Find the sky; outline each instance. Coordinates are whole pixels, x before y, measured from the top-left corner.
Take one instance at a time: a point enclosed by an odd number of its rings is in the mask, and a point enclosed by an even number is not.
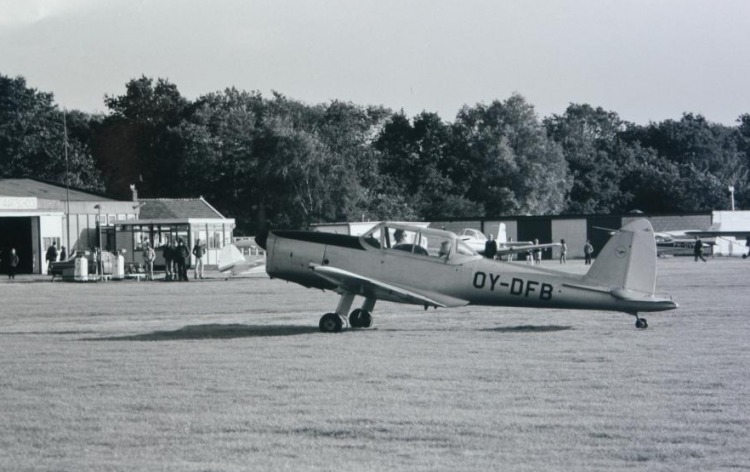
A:
[[[640,124],[679,118],[686,112],[703,114],[708,120],[734,126],[739,115],[750,112],[750,0],[175,0],[0,0],[0,75],[25,77],[28,86],[54,94],[56,103],[65,108],[105,113],[104,95],[123,95],[127,81],[141,76],[167,78],[190,100],[231,86],[269,96],[272,90],[309,104],[341,100],[363,105],[381,105],[413,116],[423,111],[438,113],[445,121],[452,121],[462,106],[508,99],[514,92],[523,95],[541,117],[562,114],[570,103],[584,103],[618,113],[622,119]]]

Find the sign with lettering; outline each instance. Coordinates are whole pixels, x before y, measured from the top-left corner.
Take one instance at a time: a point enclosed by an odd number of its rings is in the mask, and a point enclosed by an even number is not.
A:
[[[10,197],[0,196],[0,210],[34,210],[38,209],[38,203],[36,197]]]

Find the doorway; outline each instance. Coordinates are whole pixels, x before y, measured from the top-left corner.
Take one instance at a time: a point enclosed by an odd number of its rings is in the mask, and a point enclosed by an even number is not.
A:
[[[12,248],[15,248],[19,258],[19,264],[16,271],[19,274],[29,274],[33,272],[34,262],[34,257],[32,235],[32,225],[33,221],[32,217],[0,217],[0,272],[4,274],[8,274],[9,262],[9,257]]]

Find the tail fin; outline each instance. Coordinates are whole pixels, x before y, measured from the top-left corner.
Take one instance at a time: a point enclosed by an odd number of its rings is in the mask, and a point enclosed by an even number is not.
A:
[[[653,229],[649,221],[645,219],[638,219],[629,223],[616,232],[610,239],[599,254],[593,265],[584,277],[584,281],[597,285],[650,294],[654,294],[656,279],[656,247]]]
[[[234,244],[225,245],[221,251],[218,258],[218,268],[220,272],[231,270],[236,266],[246,262],[244,256]]]
[[[498,228],[497,237],[495,238],[498,244],[503,244],[507,243],[507,232],[505,223],[500,223]]]

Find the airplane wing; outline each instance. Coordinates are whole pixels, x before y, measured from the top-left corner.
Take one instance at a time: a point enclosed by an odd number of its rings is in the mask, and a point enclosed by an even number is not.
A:
[[[438,293],[413,289],[384,282],[330,266],[324,266],[317,264],[310,264],[311,268],[316,274],[334,284],[344,291],[368,297],[404,303],[442,307],[458,307],[467,305],[469,301]]]
[[[502,247],[498,248],[497,253],[498,256],[502,256],[504,255],[523,252],[532,251],[536,249],[544,249],[553,247],[557,247],[561,246],[561,243],[547,243],[541,244],[515,245],[511,247]]]
[[[750,230],[740,231],[728,231],[700,230],[689,230],[684,232],[689,236],[702,238],[709,237],[726,237],[745,238],[750,237]]]

